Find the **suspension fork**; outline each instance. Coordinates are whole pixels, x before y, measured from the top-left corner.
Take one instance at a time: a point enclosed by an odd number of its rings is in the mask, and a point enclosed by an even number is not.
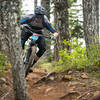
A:
[[[28,46],[28,48],[26,52],[26,59],[25,63],[28,63],[29,61],[30,56],[32,52],[32,43],[30,42]]]
[[[36,48],[37,50],[35,43],[32,41],[31,41],[28,46],[28,48],[26,52],[26,56],[25,65],[25,71],[26,75],[25,75],[26,77],[28,73],[34,59],[34,57],[36,53]]]
[[[26,55],[24,63],[27,64],[28,64],[28,63],[30,59],[30,57],[33,51],[34,51],[34,54],[36,50],[34,50],[35,46],[35,43],[32,41],[31,41],[28,46],[28,49],[26,51]]]

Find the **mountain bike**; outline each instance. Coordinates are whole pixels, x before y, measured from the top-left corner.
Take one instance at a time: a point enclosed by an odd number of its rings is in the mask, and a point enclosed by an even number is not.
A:
[[[42,37],[52,40],[56,40],[54,39],[56,38],[52,37],[46,35],[34,33],[33,31],[29,30],[32,34],[32,37],[28,39],[31,41],[28,43],[28,47],[25,54],[23,59],[24,61],[25,75],[26,78],[32,65],[32,63],[34,59],[35,53],[36,55],[37,48],[37,44],[35,42],[40,38],[38,37]]]

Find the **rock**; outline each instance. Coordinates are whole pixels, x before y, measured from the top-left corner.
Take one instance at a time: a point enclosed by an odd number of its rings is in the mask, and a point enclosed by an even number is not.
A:
[[[51,91],[52,91],[53,87],[49,87],[51,88],[47,88],[45,92],[47,93]]]
[[[0,85],[6,83],[6,79],[2,77],[1,79],[0,77]]]
[[[100,100],[100,91],[96,91],[94,94],[94,96],[90,99],[93,100]]]
[[[71,81],[72,80],[72,76],[68,75],[64,75],[62,78],[62,81]]]
[[[48,78],[51,80],[54,81],[55,78],[52,76]]]
[[[49,78],[51,76],[55,76],[56,72],[52,72],[48,73],[49,74],[45,77]]]
[[[72,71],[68,71],[68,74],[72,74],[74,72]]]
[[[86,73],[82,73],[81,78],[86,79],[88,79],[89,78],[87,74]]]
[[[97,95],[100,94],[100,91],[96,91],[94,94],[95,97]]]

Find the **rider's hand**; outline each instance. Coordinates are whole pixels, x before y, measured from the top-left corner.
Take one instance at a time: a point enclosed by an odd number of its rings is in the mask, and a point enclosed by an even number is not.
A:
[[[21,54],[24,55],[24,49],[22,49]]]
[[[57,32],[54,32],[54,37],[57,39],[59,35]]]

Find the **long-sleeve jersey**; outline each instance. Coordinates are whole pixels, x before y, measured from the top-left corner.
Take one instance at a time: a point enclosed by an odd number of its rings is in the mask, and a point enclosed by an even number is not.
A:
[[[50,32],[54,33],[56,31],[51,25],[48,19],[45,15],[39,15],[31,14],[27,16],[20,20],[21,25],[22,24],[24,24],[24,26],[26,26],[34,30],[34,32],[41,31],[45,28],[47,28]]]

